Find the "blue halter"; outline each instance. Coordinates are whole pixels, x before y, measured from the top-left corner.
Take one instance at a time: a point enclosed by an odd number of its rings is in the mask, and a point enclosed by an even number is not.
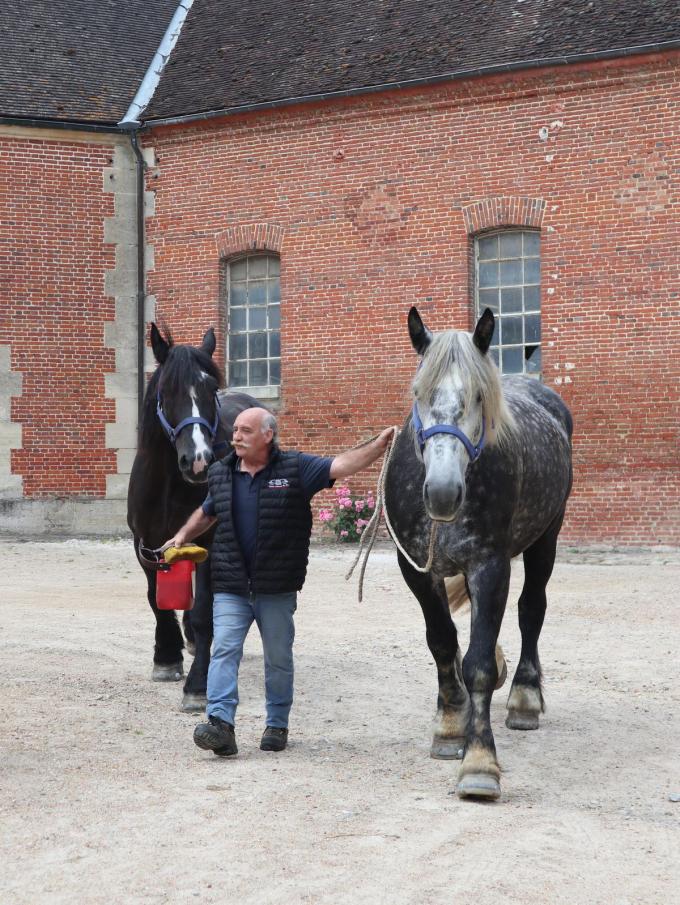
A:
[[[171,443],[175,445],[180,432],[186,427],[193,424],[198,424],[206,427],[210,434],[211,441],[214,441],[216,436],[219,425],[219,416],[220,402],[217,393],[215,395],[215,417],[212,425],[205,419],[199,416],[188,417],[182,420],[176,427],[172,427],[163,413],[160,392],[160,387],[157,393],[157,407],[156,411],[162,426]],[[218,446],[227,445],[223,443]]]
[[[470,458],[470,462],[475,462],[479,457],[484,447],[486,438],[485,419],[482,415],[482,430],[481,437],[477,445],[474,445],[464,432],[456,424],[443,424],[424,429],[418,411],[417,404],[414,400],[412,412],[412,421],[421,452],[423,454],[426,440],[437,434],[448,434],[457,437],[463,444]]]

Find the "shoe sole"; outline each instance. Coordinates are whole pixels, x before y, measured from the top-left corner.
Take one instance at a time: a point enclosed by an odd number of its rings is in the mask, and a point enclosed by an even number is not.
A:
[[[225,747],[215,747],[215,741],[209,737],[204,737],[198,734],[194,734],[194,742],[200,749],[213,751],[214,754],[221,757],[225,757],[232,756],[238,753],[237,745]]]
[[[268,742],[261,742],[260,746],[260,750],[266,751],[270,751],[279,752],[283,750],[287,747],[287,741],[282,744],[280,743],[266,741]]]

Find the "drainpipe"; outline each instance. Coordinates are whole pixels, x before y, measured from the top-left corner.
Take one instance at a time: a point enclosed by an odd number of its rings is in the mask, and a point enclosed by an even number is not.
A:
[[[145,306],[146,292],[145,269],[145,241],[144,218],[145,162],[139,144],[139,134],[138,130],[131,130],[130,135],[131,144],[136,160],[136,234],[137,256],[137,304],[136,308],[137,320],[137,379],[138,425],[142,422],[142,407],[145,389],[145,374],[144,370],[145,348]]]

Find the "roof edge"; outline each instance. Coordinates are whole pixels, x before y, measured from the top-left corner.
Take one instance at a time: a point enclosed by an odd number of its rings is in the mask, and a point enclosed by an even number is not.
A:
[[[171,20],[133,99],[124,116],[117,124],[124,129],[139,129],[142,114],[152,99],[168,60],[176,44],[187,16],[195,0],[181,0]]]
[[[0,126],[16,126],[30,128],[39,128],[114,134],[121,134],[121,128],[115,123],[105,123],[82,120],[59,120],[44,118],[0,115]]]
[[[369,94],[392,90],[419,87],[496,74],[547,67],[572,65],[603,60],[645,55],[680,49],[680,39],[671,41],[576,54],[499,64],[451,72],[437,76],[425,77],[322,93],[289,97],[176,116],[144,119],[143,128],[187,123],[250,112]]]

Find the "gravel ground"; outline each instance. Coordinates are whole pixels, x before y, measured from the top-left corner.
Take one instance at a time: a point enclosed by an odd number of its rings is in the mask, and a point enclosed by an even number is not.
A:
[[[0,595],[4,687],[0,789],[0,902],[15,905],[43,903],[190,903],[388,905],[669,905],[680,900],[680,801],[678,659],[680,551],[562,550],[549,590],[549,608],[541,644],[548,709],[539,732],[512,732],[503,726],[506,689],[496,693],[491,711],[503,776],[501,801],[491,805],[459,800],[454,793],[457,764],[428,758],[437,682],[418,606],[401,579],[393,550],[383,544],[370,558],[362,605],[358,603],[356,581],[343,581],[355,550],[317,545],[297,613],[296,692],[289,749],[279,755],[258,751],[264,715],[261,648],[256,631],[249,636],[241,671],[237,759],[219,759],[194,747],[191,734],[197,717],[179,712],[180,685],[150,682],[153,621],[144,598],[145,583],[128,541],[5,542]],[[520,642],[514,611],[522,575],[518,564],[501,639],[512,671]]]

